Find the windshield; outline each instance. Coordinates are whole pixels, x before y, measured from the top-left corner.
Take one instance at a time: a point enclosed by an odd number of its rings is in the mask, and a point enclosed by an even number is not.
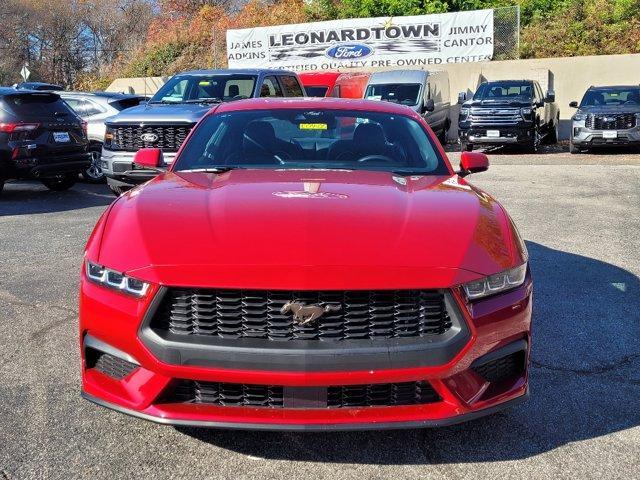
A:
[[[627,105],[640,106],[640,88],[612,88],[606,89],[588,90],[585,94],[580,105],[581,107],[590,106],[606,106]]]
[[[308,97],[325,97],[328,90],[328,86],[304,86],[307,98]]]
[[[278,109],[273,110],[238,111],[218,114],[206,117],[196,129],[175,164],[173,171],[205,169],[250,168],[281,168],[376,170],[421,174],[446,175],[450,172],[424,128],[416,121],[405,116],[366,111]]]
[[[420,90],[420,84],[372,84],[367,87],[365,98],[371,100],[380,100],[410,106],[416,105],[418,102]]]
[[[159,89],[157,93],[151,98],[150,103],[173,103],[207,101],[227,101],[248,98],[252,97],[257,77],[250,75],[178,75],[173,77]]]
[[[533,90],[533,85],[529,82],[488,82],[480,85],[473,97],[474,100],[529,100],[532,98]]]

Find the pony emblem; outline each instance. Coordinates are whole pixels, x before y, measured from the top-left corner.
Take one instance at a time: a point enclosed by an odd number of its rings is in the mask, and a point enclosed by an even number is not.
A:
[[[283,314],[290,312],[293,312],[293,320],[299,325],[309,325],[326,313],[333,311],[339,311],[342,306],[336,305],[325,305],[324,307],[317,305],[307,305],[303,302],[295,301],[289,301],[283,305],[280,311]]]

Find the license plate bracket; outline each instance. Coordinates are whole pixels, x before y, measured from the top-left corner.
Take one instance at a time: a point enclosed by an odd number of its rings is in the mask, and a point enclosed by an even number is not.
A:
[[[602,136],[606,139],[613,139],[617,138],[618,134],[619,133],[615,130],[604,130]]]
[[[486,135],[489,138],[500,138],[500,131],[498,130],[487,130]]]

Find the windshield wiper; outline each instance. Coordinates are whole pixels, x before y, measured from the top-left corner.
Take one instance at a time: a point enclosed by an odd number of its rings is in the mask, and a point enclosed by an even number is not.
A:
[[[149,101],[146,103],[151,104],[173,104],[180,103],[175,101],[161,100],[156,100],[154,101]]]
[[[236,169],[242,169],[245,167],[231,166],[220,166],[216,167],[209,167],[197,168],[181,170],[175,172],[184,172],[195,173],[193,172],[202,173],[224,173]]]
[[[184,103],[222,103],[222,100],[219,98],[201,98],[199,99],[193,99],[185,100]]]

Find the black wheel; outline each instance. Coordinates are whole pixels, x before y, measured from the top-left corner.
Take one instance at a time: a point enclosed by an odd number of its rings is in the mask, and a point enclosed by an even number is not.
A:
[[[73,174],[60,177],[42,179],[41,182],[49,189],[53,191],[62,191],[67,190],[73,186],[76,182],[76,178]]]
[[[116,185],[110,184],[108,185],[113,194],[117,196],[120,196],[125,193],[133,187],[131,187],[120,185]]]
[[[0,195],[1,195],[3,190],[5,181],[1,179],[0,180]]]
[[[437,137],[442,146],[445,146],[447,142],[447,132],[446,128],[439,133]]]
[[[468,151],[470,152],[473,151],[474,145],[466,142],[461,142],[461,152]]]
[[[553,125],[547,135],[546,142],[548,144],[556,144],[558,140],[558,135],[559,117],[557,117]]]
[[[105,180],[105,176],[102,170],[101,165],[101,150],[102,150],[100,145],[91,145],[88,150],[91,155],[91,165],[85,171],[81,173],[82,178],[87,182],[92,183],[103,183]]]
[[[531,153],[537,153],[541,142],[539,130],[538,126],[536,126],[533,131],[533,138],[531,142],[527,147],[528,152]]]
[[[572,140],[570,138],[569,149],[570,154],[577,154],[581,152],[581,150],[579,147],[575,146]]]

